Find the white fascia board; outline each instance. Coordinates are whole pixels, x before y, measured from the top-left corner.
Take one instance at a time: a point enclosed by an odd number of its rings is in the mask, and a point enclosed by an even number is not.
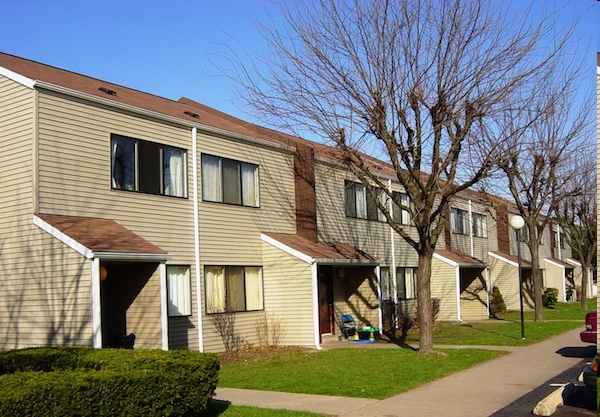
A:
[[[433,257],[451,266],[456,267],[460,266],[460,264],[445,257],[434,252]]]
[[[34,88],[36,81],[20,74],[12,71],[4,67],[0,67],[0,75],[4,76],[30,89]]]
[[[565,265],[560,264],[556,262],[551,259],[547,258],[544,259],[544,261],[549,263],[557,267],[564,269],[565,267]]]
[[[37,226],[74,250],[80,254],[88,259],[94,259],[94,252],[80,243],[43,220],[37,216],[33,214],[33,223]]]
[[[311,264],[315,263],[315,259],[292,248],[268,236],[261,233],[261,240],[272,245],[273,246],[289,254],[290,255],[295,257],[306,263]]]
[[[172,258],[172,255],[168,254],[139,253],[111,252],[92,252],[93,256],[100,259],[107,260],[139,261],[140,262],[164,262]]]
[[[578,267],[582,267],[582,265],[578,260],[571,258],[567,258],[565,261],[568,263]]]
[[[489,252],[488,255],[495,258],[500,260],[506,263],[515,267],[518,267],[518,263],[501,256],[495,253],[491,252]]]
[[[314,258],[313,261],[319,264],[325,265],[360,266],[377,266],[381,264],[381,262],[376,260],[362,259],[353,259],[345,258],[341,259],[323,258]]]

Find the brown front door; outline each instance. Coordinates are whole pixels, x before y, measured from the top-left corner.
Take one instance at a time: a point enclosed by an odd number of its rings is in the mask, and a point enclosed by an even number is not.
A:
[[[320,334],[324,334],[333,333],[333,325],[334,321],[333,316],[333,279],[332,275],[333,269],[332,267],[319,267],[318,291],[319,301],[319,326]]]

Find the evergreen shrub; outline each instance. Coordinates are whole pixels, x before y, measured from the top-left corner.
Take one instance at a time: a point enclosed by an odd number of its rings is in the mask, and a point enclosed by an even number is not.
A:
[[[46,416],[51,417],[70,416],[200,416],[205,409],[216,388],[218,377],[219,363],[216,355],[179,350],[174,351],[72,348],[39,348],[5,352],[0,353],[0,415]]]

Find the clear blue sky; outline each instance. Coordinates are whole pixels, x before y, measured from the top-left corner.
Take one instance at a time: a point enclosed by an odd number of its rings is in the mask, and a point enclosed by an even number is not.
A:
[[[243,49],[261,51],[262,40],[252,19],[269,22],[267,12],[274,13],[276,9],[266,0],[6,0],[0,0],[0,51],[41,62],[175,100],[185,96],[237,116],[251,120],[231,102],[235,100],[235,92],[214,67],[214,53],[225,50],[222,44],[227,44],[239,51]],[[590,89],[595,87],[596,60],[595,52],[600,50],[600,4],[593,0],[576,0],[563,11],[585,14],[578,28],[578,35],[589,47],[589,56],[585,57],[590,67]],[[546,0],[546,7],[559,7],[565,0]],[[513,0],[513,5],[518,8],[522,0]]]

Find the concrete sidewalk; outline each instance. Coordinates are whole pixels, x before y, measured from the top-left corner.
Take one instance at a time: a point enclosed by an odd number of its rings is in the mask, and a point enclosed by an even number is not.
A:
[[[225,388],[218,388],[214,399],[229,402],[234,405],[244,405],[267,408],[307,411],[335,416],[358,417],[392,417],[396,416],[427,417],[435,416],[452,417],[477,417],[488,416],[516,400],[545,382],[580,362],[582,358],[576,354],[588,345],[581,342],[579,338],[580,329],[575,329],[536,344],[525,347],[506,347],[511,353],[460,372],[429,383],[404,393],[382,400],[271,392]]]

